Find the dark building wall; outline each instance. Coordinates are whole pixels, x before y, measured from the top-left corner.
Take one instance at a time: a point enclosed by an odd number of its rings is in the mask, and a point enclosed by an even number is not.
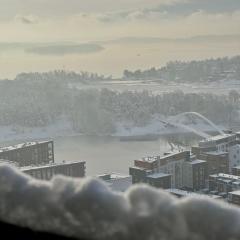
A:
[[[219,178],[214,176],[209,176],[209,191],[216,191],[220,193],[228,193],[232,191],[233,190],[231,184],[229,184],[223,181]]]
[[[214,155],[209,153],[202,153],[204,154],[200,154],[199,159],[204,160],[207,162],[207,177],[210,175],[214,174],[223,173],[228,173],[229,171],[229,163],[228,154]]]
[[[45,180],[49,180],[55,175],[62,175],[72,177],[78,177],[80,178],[85,176],[85,162],[76,162],[78,163],[66,164],[61,164],[49,166],[44,166],[37,168],[30,168],[26,170],[23,170],[23,172],[37,179]]]
[[[233,167],[232,170],[232,174],[236,176],[240,176],[240,168],[238,167]]]
[[[20,167],[25,166],[33,165],[46,164],[52,162],[54,162],[54,146],[53,141],[49,141],[47,142],[43,142],[28,146],[24,146],[24,145],[20,148],[11,148],[2,152],[0,152],[0,159],[3,159],[12,161],[18,163]]]
[[[137,183],[146,182],[146,179],[147,173],[145,169],[143,169],[132,167],[133,168],[129,168],[129,175],[133,176],[132,177],[132,182],[133,184]]]
[[[198,147],[193,147],[191,148],[191,152],[195,155],[196,155],[197,158],[199,158],[201,154],[206,153],[211,151],[215,151],[218,149],[215,147],[204,147],[206,148],[202,147],[200,147],[196,146]]]
[[[203,189],[206,187],[206,182],[207,166],[207,162],[200,162],[202,163],[194,164],[193,167],[193,190],[196,191]]]
[[[132,182],[133,184],[140,183],[145,183],[157,188],[160,188],[167,189],[171,188],[171,175],[165,175],[157,177],[152,177],[151,175],[151,171],[146,170],[144,169],[132,167],[133,168],[129,168],[129,173],[132,177]]]
[[[174,154],[167,155],[160,159],[160,166],[162,166],[166,165],[170,162],[182,160],[184,159],[184,160],[188,161],[190,157],[190,151],[184,151],[182,152],[181,152]]]
[[[146,177],[146,183],[147,183],[152,186],[158,188],[167,189],[171,188],[171,175],[166,175],[168,176],[165,176],[157,178]]]
[[[152,170],[158,167],[158,161],[156,160],[152,162],[145,161],[141,160],[135,160],[134,162],[134,166],[141,168],[147,169],[148,170]]]
[[[234,204],[240,206],[240,195],[236,194],[235,195],[233,191],[232,193],[229,193],[228,200],[229,203]]]

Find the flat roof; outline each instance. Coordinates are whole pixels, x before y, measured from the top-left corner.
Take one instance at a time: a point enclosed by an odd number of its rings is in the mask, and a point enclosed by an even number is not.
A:
[[[163,177],[172,176],[170,174],[160,173],[153,173],[149,175],[146,176],[149,178],[154,178],[155,179]]]
[[[234,180],[240,180],[240,176],[233,175],[221,173],[217,173],[219,174],[213,174],[209,176],[217,178],[219,178],[217,177],[222,178],[228,179],[231,180],[229,179]]]
[[[231,137],[236,136],[236,134],[226,134],[222,135],[224,134],[220,135],[221,134],[214,136],[212,136],[210,137],[201,141],[202,142],[216,141],[225,139]]]
[[[221,155],[228,154],[228,152],[222,151],[208,151],[210,152],[206,152],[206,154],[217,156]]]
[[[143,167],[133,166],[129,168],[132,169],[140,170],[148,172],[150,171],[151,173],[151,170],[149,170]]]
[[[132,178],[131,176],[127,176],[125,177],[124,177],[116,179],[106,180],[105,183],[114,191],[121,192],[125,192],[132,184]]]
[[[197,196],[197,197],[201,196],[205,196],[216,199],[219,198],[220,198],[220,196],[211,194],[204,194],[193,192],[182,190],[174,188],[169,189],[165,190],[170,193],[175,194],[181,196]]]
[[[69,165],[76,164],[80,163],[85,164],[85,161],[64,161],[66,162],[53,163],[42,165],[35,165],[20,167],[19,169],[22,171],[34,170],[48,168],[59,166],[64,166]]]
[[[207,163],[205,162],[207,161],[203,160],[195,159],[197,160],[189,161],[188,162],[188,163],[194,165],[194,164]]]
[[[240,165],[233,167],[232,168],[236,169],[240,169]]]
[[[240,196],[240,190],[235,191],[229,192],[229,194]]]
[[[177,151],[167,152],[162,155],[163,156],[158,155],[154,156],[150,156],[144,157],[140,159],[136,159],[136,161],[138,161],[149,162],[149,163],[153,162],[157,160],[160,160],[168,158],[172,156],[173,156],[184,153],[191,152],[187,150],[183,150],[185,151]]]
[[[31,142],[22,143],[6,147],[1,147],[0,149],[0,153],[2,152],[14,150],[19,149],[26,147],[32,146],[40,144],[52,142],[50,139],[49,141],[45,141]]]
[[[160,155],[158,156],[153,156],[143,157],[142,159],[138,159],[135,161],[140,161],[147,162],[151,163],[156,161],[156,160],[160,159]]]
[[[112,180],[116,180],[126,178],[131,176],[127,175],[126,175],[118,173],[104,173],[106,174],[102,174],[95,176],[102,179],[106,181]]]

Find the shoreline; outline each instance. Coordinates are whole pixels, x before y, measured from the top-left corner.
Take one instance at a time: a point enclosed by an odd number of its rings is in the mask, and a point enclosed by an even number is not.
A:
[[[0,139],[0,143],[15,141],[31,141],[39,139],[50,139],[68,137],[76,137],[80,136],[85,137],[108,137],[119,138],[120,141],[155,141],[163,136],[166,136],[180,134],[191,134],[191,132],[183,129],[179,129],[174,127],[164,127],[160,124],[157,126],[149,125],[142,127],[123,128],[123,127],[117,129],[116,133],[103,135],[104,134],[86,134],[75,132],[70,128],[63,125],[54,125],[42,128],[22,128],[22,131],[17,131],[15,127],[11,126],[0,126],[0,133],[1,131]],[[193,126],[200,131],[207,133],[211,133],[215,132],[212,127],[204,124],[196,124]],[[220,128],[225,130],[224,126],[219,126]]]

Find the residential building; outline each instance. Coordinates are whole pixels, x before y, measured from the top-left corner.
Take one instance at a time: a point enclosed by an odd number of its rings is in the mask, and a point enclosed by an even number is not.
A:
[[[230,146],[236,145],[237,141],[237,134],[232,133],[228,133],[230,134],[219,135],[208,138],[203,140],[199,142],[199,146],[200,150],[206,152],[206,149],[210,149],[207,151],[215,151],[228,152]]]
[[[232,168],[237,166],[240,165],[240,144],[236,144],[229,147],[229,172],[232,173]]]
[[[167,189],[171,187],[171,176],[170,174],[160,173],[155,173],[152,171],[147,169],[136,167],[130,167],[129,172],[132,177],[132,182],[133,184],[138,183],[145,183],[157,188],[160,188]]]
[[[228,154],[227,152],[217,151],[210,151],[212,152],[208,152],[202,153],[198,155],[198,159],[199,159],[203,160],[207,162],[207,177],[210,175],[220,173],[229,173],[229,159]]]
[[[233,167],[240,165],[240,133],[227,133],[220,135],[214,136],[204,140],[200,141],[197,147],[192,147],[192,153],[196,154],[197,158],[202,159],[208,161],[209,169],[209,175],[221,172],[224,173],[231,173]]]
[[[196,198],[203,197],[210,197],[212,199],[222,199],[222,197],[217,195],[207,194],[198,193],[190,191],[183,190],[177,189],[173,189],[173,188],[171,189],[167,189],[166,191],[179,198],[188,197],[198,197]]]
[[[199,160],[194,157],[191,160],[187,161],[184,162],[183,167],[183,188],[191,191],[198,191],[204,189],[206,185],[207,171],[207,162],[202,160]]]
[[[146,180],[146,176],[152,174],[157,173],[161,173],[166,174],[169,176],[167,177],[171,179],[171,187],[178,188],[182,188],[183,186],[183,165],[184,161],[187,161],[190,157],[190,152],[188,151],[183,151],[181,152],[165,153],[164,156],[156,156],[143,158],[139,160],[135,160],[134,163],[134,168],[130,168],[130,175],[132,175],[133,179],[133,183],[137,183],[142,181],[145,182]],[[156,178],[155,181],[157,181]]]
[[[146,182],[150,185],[154,187],[164,189],[168,189],[171,185],[171,176],[172,175],[163,173],[159,172],[161,173],[155,173],[149,174],[146,178]]]
[[[209,191],[216,194],[226,197],[227,197],[228,193],[233,191],[240,190],[240,177],[238,176],[227,174],[221,173],[217,173],[219,174],[214,174],[209,176],[208,187],[209,187]]]
[[[236,205],[240,206],[240,192],[239,190],[237,191],[229,192],[228,197],[228,202]]]
[[[240,176],[240,165],[238,166],[236,166],[232,168],[232,174],[236,176]]]
[[[132,184],[132,177],[128,175],[128,176],[120,174],[112,173],[110,174],[105,174],[97,176],[99,178],[105,182],[113,191],[121,192],[125,192]]]
[[[181,152],[177,152],[169,154],[167,154],[158,160],[158,169],[155,170],[155,172],[160,172],[171,175],[171,187],[174,188],[182,188],[183,186],[183,166],[184,162],[189,160],[190,156],[190,151],[185,151]]]
[[[20,166],[27,166],[35,164],[37,165],[42,164],[54,163],[54,146],[53,141],[42,141],[40,142],[29,142],[16,145],[7,147],[4,147],[0,148],[0,159],[8,160],[11,161],[15,162]]]
[[[19,169],[26,174],[31,176],[34,178],[42,180],[50,180],[53,176],[58,175],[62,175],[76,178],[80,178],[85,177],[85,162],[83,161],[76,161],[74,162],[69,162],[55,163],[43,165],[36,166],[32,166],[20,167]]]

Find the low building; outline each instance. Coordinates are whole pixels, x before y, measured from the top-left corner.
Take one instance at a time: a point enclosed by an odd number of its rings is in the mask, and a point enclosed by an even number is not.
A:
[[[50,180],[53,176],[58,175],[62,175],[76,178],[80,178],[85,177],[85,162],[83,161],[78,161],[74,162],[66,162],[49,164],[36,166],[32,166],[20,167],[19,169],[26,174],[31,176],[34,178],[42,180]]]
[[[236,166],[232,168],[232,175],[239,176],[240,176],[240,166]]]
[[[198,159],[199,159],[203,160],[207,162],[207,176],[214,174],[221,173],[229,173],[229,161],[228,154],[227,152],[217,151],[212,151],[210,152],[202,153],[198,155]]]
[[[234,192],[229,192],[228,197],[228,202],[232,204],[234,204],[240,206],[240,191],[232,191]]]
[[[159,172],[154,172],[150,170],[142,168],[136,167],[131,167],[129,170],[129,172],[132,177],[132,182],[133,184],[140,183],[145,183],[157,188],[161,188],[166,189],[171,187],[171,176],[172,175]]]
[[[129,175],[132,176],[132,184],[141,183],[146,183],[146,179],[147,175],[151,174],[152,172],[153,171],[149,170],[143,168],[137,167],[133,166],[135,167],[130,167],[129,170]]]
[[[5,147],[0,148],[0,159],[8,160],[11,161],[15,162],[20,166],[27,166],[35,164],[37,165],[42,164],[54,163],[54,145],[53,141],[42,141],[40,142],[30,142],[18,144],[13,146]]]
[[[199,147],[202,151],[206,152],[206,150],[209,151],[215,151],[228,152],[230,146],[236,145],[237,143],[237,134],[233,133],[229,133],[231,134],[224,134],[210,137],[199,142]],[[211,148],[213,150],[210,150]],[[209,150],[207,150],[208,148]]]
[[[143,158],[139,160],[134,160],[134,167],[130,168],[130,174],[132,177],[133,183],[146,182],[147,180],[149,184],[154,185],[158,187],[162,187],[166,188],[169,178],[171,181],[170,188],[185,189],[196,191],[200,190],[205,188],[205,184],[207,175],[207,165],[206,161],[196,159],[197,156],[191,155],[190,151],[183,151],[181,152],[173,152],[164,154],[162,157],[158,156]],[[158,179],[150,180],[148,176],[151,175],[160,177]],[[162,180],[165,173],[167,176],[167,180]],[[161,186],[156,182],[159,181],[164,185]]]
[[[228,193],[240,189],[240,177],[238,176],[221,173],[217,174],[211,175],[209,177],[208,188],[209,186],[209,191],[225,197],[227,197]]]
[[[152,186],[158,188],[165,189],[169,189],[167,188],[171,187],[171,176],[170,174],[160,173],[153,173],[148,175],[147,174],[146,181],[147,183]]]
[[[166,191],[179,198],[188,197],[198,197],[196,198],[203,197],[210,197],[212,199],[222,199],[222,197],[217,195],[207,194],[203,194],[190,191],[188,191],[177,189],[167,189]]]
[[[114,191],[121,192],[125,192],[132,184],[132,177],[128,175],[129,176],[113,173],[111,174],[105,174],[97,176],[97,177],[101,179]]]

